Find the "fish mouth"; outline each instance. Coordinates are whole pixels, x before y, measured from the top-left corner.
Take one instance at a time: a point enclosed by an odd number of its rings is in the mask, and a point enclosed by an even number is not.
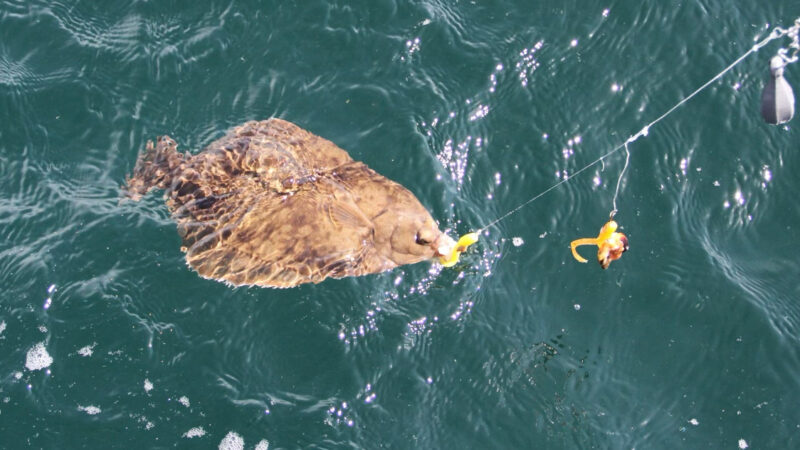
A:
[[[443,257],[447,258],[451,256],[456,245],[456,241],[445,234],[441,233],[440,235],[431,245],[434,251],[434,257]]]

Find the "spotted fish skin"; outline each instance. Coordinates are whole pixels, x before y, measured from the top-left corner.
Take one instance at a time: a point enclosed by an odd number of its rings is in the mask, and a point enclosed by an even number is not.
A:
[[[178,152],[176,142],[165,135],[148,144],[127,181],[126,194],[135,201],[152,189],[163,189],[167,205],[177,225],[188,264],[202,276],[237,285],[253,285],[285,288],[308,282],[317,283],[329,277],[337,278],[375,273],[440,256],[436,250],[449,245],[453,241],[441,232],[428,212],[410,191],[351,158],[348,153],[333,143],[284,120],[274,118],[263,121],[251,121],[237,127],[196,155]]]

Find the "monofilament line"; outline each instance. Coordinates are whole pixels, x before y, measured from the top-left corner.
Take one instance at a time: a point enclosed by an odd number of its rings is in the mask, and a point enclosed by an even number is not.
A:
[[[623,145],[626,151],[626,155],[625,162],[623,168],[620,173],[618,178],[614,195],[612,203],[612,210],[610,216],[612,219],[618,210],[617,207],[617,200],[622,180],[629,164],[630,153],[627,142]]]
[[[642,136],[647,136],[650,127],[658,123],[674,111],[720,78],[749,56],[759,50],[772,40],[789,34],[795,28],[785,29],[777,26],[766,38],[752,46],[749,50],[720,72],[680,101],[664,113],[648,124],[637,133],[629,137],[625,142],[561,180],[484,226],[477,230],[478,234],[517,212],[529,204],[538,199],[591,167],[625,147],[628,152],[625,164],[626,169],[630,153],[628,149],[628,144],[632,143]],[[624,173],[624,168],[618,180],[614,197],[612,216],[616,211],[616,202],[622,177]]]

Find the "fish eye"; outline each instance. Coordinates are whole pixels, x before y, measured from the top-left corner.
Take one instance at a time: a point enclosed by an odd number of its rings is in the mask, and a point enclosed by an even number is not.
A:
[[[429,245],[431,242],[430,236],[427,236],[427,233],[421,232],[417,232],[415,239],[415,242],[420,245]]]

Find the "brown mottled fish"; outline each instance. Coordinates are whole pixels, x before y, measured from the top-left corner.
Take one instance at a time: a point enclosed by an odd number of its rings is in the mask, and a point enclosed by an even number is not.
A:
[[[177,222],[188,264],[202,276],[238,285],[253,285],[286,288],[309,282],[318,283],[328,277],[337,278],[383,272],[392,268],[450,254],[454,245],[453,240],[439,230],[433,218],[409,190],[377,173],[334,144],[284,120],[274,118],[264,121],[251,121],[237,127],[196,155],[178,152],[176,142],[167,136],[159,137],[155,146],[151,140],[138,160],[125,189],[128,196],[136,200],[153,188],[164,189],[167,206]]]

